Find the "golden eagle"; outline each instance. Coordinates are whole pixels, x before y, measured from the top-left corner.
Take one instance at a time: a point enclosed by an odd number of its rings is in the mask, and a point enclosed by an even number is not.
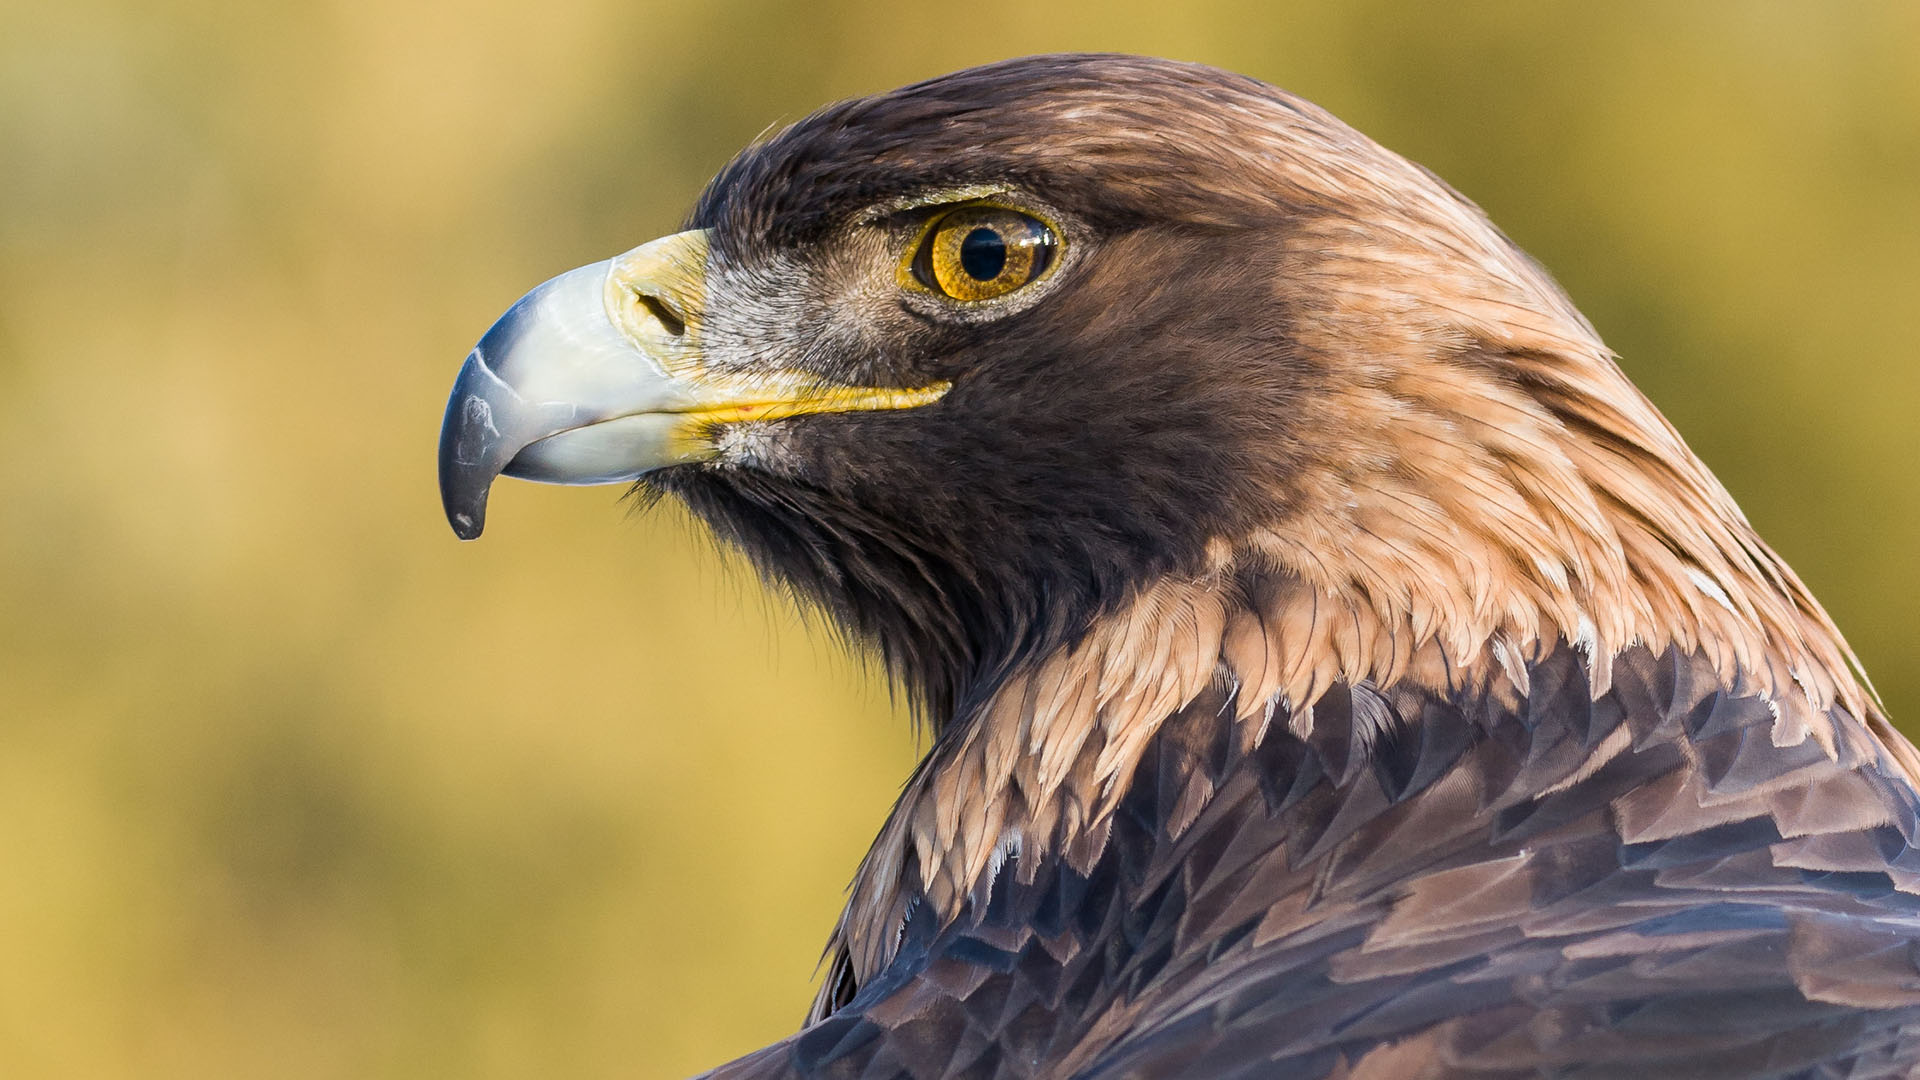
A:
[[[562,483],[625,483],[681,501],[759,566],[875,649],[938,734],[859,871],[829,947],[830,977],[803,1031],[713,1074],[725,1078],[1906,1077],[1920,1070],[1920,894],[1915,749],[1891,729],[1835,626],[1544,272],[1446,184],[1295,96],[1209,67],[1121,56],[1046,56],[993,64],[827,108],[745,150],[710,183],[682,231],[540,285],[487,332],[457,378],[441,440],[441,490],[456,533],[476,537],[497,474]]]

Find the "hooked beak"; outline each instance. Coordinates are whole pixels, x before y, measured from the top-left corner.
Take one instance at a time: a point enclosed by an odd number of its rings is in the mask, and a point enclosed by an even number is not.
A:
[[[661,467],[709,459],[716,454],[715,432],[725,424],[817,413],[912,408],[939,399],[949,384],[914,389],[853,387],[826,383],[816,374],[787,370],[718,374],[708,370],[702,348],[708,242],[705,231],[689,231],[660,238],[618,257],[558,275],[520,298],[480,339],[457,375],[443,423],[439,448],[439,479],[444,510],[457,536],[470,541],[482,533],[488,492],[498,474],[557,484],[621,484]]]

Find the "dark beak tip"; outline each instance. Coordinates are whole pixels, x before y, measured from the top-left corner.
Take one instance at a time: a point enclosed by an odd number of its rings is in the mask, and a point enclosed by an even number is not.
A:
[[[443,507],[448,524],[459,539],[465,541],[477,539],[485,527],[485,514],[488,492],[484,487],[477,491],[457,491],[443,485],[442,495]]]
[[[450,512],[447,519],[459,540],[471,541],[479,538],[484,528],[484,516],[477,517],[459,512]]]
[[[489,483],[476,485],[471,482],[473,478],[456,473],[449,475],[450,470],[442,468],[440,483],[443,510],[448,523],[458,538],[464,541],[478,539],[484,528]]]
[[[448,400],[438,444],[438,479],[443,508],[449,525],[461,541],[476,540],[483,532],[489,491],[498,469],[485,467],[496,448],[497,432],[492,431],[492,410],[484,394],[489,385],[477,348],[463,365]]]

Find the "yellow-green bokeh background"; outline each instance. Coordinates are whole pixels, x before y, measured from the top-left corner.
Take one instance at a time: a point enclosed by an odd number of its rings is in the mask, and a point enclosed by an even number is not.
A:
[[[1265,3],[673,4],[629,0],[253,3],[176,0],[3,1],[0,38],[0,1075],[11,1077],[672,1077],[777,1038],[797,1022],[840,890],[913,758],[913,739],[883,689],[823,633],[807,629],[672,512],[632,520],[609,491],[502,485],[484,542],[458,545],[439,516],[432,459],[443,394],[470,341],[531,283],[672,229],[705,178],[757,131],[828,101],[1006,55],[1069,48],[1155,52],[1230,66],[1296,89],[1455,182],[1556,273],[1656,399],[1835,612],[1901,719],[1920,717],[1920,142],[1920,3]]]

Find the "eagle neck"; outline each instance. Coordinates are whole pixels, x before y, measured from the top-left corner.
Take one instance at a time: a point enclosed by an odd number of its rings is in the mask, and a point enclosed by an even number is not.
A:
[[[1619,655],[1681,656],[1715,684],[1767,703],[1776,747],[1810,746],[1830,760],[1911,759],[1907,745],[1874,714],[1857,717],[1831,700],[1816,701],[1799,686],[1784,694],[1750,671],[1725,670],[1722,657],[1696,641],[1641,642],[1607,653],[1543,615],[1500,623],[1478,640],[1463,639],[1444,621],[1422,626],[1409,611],[1377,603],[1365,591],[1328,585],[1243,547],[1203,574],[1164,577],[1095,619],[1083,635],[1014,669],[972,710],[957,714],[911,779],[859,872],[830,950],[838,973],[828,987],[868,980],[890,961],[909,916],[951,921],[970,907],[983,907],[1003,873],[1030,885],[1038,868],[1054,860],[1083,873],[1101,856],[1118,809],[1156,739],[1173,723],[1195,753],[1253,753],[1277,729],[1298,740],[1318,738],[1316,707],[1335,698],[1350,768],[1387,768],[1372,757],[1431,718],[1390,705],[1395,695],[1478,701],[1506,714],[1524,713],[1534,691],[1528,673],[1554,657],[1573,656],[1584,670],[1581,697],[1595,702],[1609,691]],[[1202,769],[1176,779],[1164,829],[1173,840],[1202,813],[1214,793]],[[1628,746],[1618,737],[1596,744],[1569,776],[1588,775]]]

